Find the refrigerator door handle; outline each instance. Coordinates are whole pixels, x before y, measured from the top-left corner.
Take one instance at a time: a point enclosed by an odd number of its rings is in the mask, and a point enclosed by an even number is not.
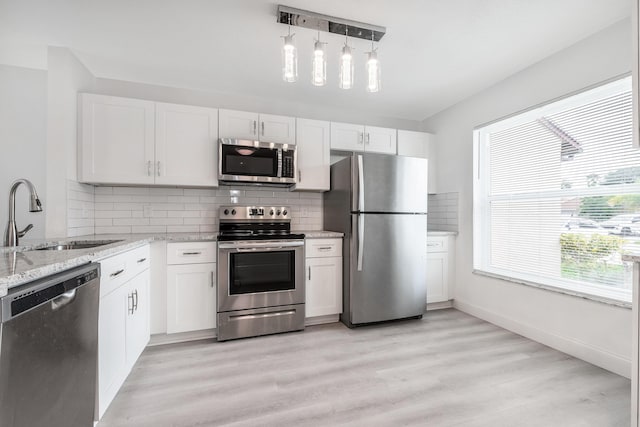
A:
[[[363,267],[363,256],[364,234],[364,224],[365,220],[364,215],[360,214],[358,216],[358,242],[357,265],[357,271],[362,271]]]
[[[363,163],[363,159],[362,155],[357,155],[358,165],[358,209],[360,212],[364,211],[364,178]]]

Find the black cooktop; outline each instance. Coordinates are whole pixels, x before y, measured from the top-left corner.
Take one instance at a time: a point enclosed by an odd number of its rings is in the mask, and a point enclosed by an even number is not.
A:
[[[295,240],[304,239],[305,235],[303,234],[288,233],[258,234],[227,234],[219,233],[218,237],[218,241],[229,241],[252,240]]]
[[[291,233],[290,224],[281,222],[264,222],[258,223],[243,222],[239,223],[220,223],[218,239],[220,241],[255,240],[286,240],[303,239],[306,235],[298,233]]]

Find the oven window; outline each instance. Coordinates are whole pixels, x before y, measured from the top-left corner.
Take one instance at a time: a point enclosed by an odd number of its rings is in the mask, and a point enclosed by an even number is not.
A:
[[[230,287],[229,291],[231,295],[275,291],[282,291],[295,289],[295,251],[240,253],[230,253]]]
[[[277,150],[270,149],[228,145],[222,145],[222,164],[223,174],[228,175],[268,176],[272,177],[277,175]]]

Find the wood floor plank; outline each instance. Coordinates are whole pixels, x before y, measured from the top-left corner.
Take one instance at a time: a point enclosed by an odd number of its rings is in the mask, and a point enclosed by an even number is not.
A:
[[[421,425],[451,427],[464,426],[555,427],[627,427],[630,421],[630,381],[614,374],[453,309],[428,312],[423,319],[372,326],[351,330],[340,324],[314,326],[301,333],[284,334],[220,343],[210,340],[147,348],[98,427],[195,426],[326,426],[331,425],[378,426]]]

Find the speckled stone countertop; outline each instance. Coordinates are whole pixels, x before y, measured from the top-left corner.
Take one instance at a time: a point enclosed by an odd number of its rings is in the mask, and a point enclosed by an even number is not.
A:
[[[341,238],[345,235],[341,232],[327,231],[321,231],[295,230],[292,232],[305,234],[305,238],[311,239],[328,238]]]
[[[14,248],[0,247],[0,297],[6,295],[8,289],[15,286],[52,274],[127,251],[154,241],[178,242],[183,241],[217,241],[217,233],[169,233],[167,234],[135,234],[113,235],[89,235],[70,238],[45,240],[23,239],[18,247]],[[118,240],[116,242],[93,248],[55,251],[47,250],[34,250],[39,248],[76,241],[89,241]],[[297,231],[304,234],[308,238],[342,238],[342,233],[327,231]]]
[[[626,254],[622,255],[622,259],[623,261],[636,262],[640,262],[640,253],[636,253],[632,254]]]
[[[444,231],[432,230],[428,230],[427,232],[427,236],[457,236],[458,234],[458,232],[452,231]]]

